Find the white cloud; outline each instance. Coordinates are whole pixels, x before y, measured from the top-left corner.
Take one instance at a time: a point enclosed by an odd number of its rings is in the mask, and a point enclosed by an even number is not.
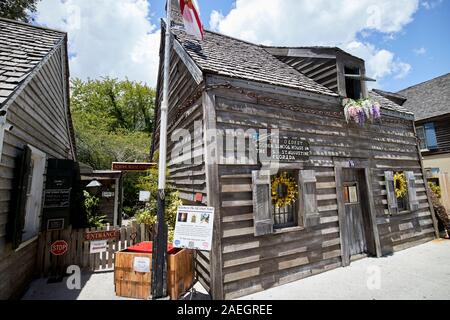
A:
[[[425,9],[430,10],[431,10],[439,6],[439,5],[443,3],[443,0],[434,0],[430,1],[422,1],[421,4]]]
[[[107,76],[116,77],[123,79],[127,77],[131,80],[141,81],[151,85],[155,85],[159,60],[160,33],[156,26],[149,21],[150,8],[147,0],[122,0],[118,1],[104,0],[43,0],[38,3],[37,23],[43,25],[69,32],[69,43],[71,76],[85,79]]]
[[[394,53],[384,49],[377,49],[374,45],[357,41],[354,41],[347,44],[343,49],[352,54],[362,58],[366,61],[366,71],[368,75],[377,79],[382,79],[388,76],[392,76],[397,79],[400,79],[406,77],[412,69],[411,65],[396,59]],[[376,87],[380,87],[380,84],[371,84]]]
[[[372,32],[380,32],[391,38],[413,20],[413,16],[419,7],[419,0],[337,0],[333,1],[323,0],[236,0],[235,7],[225,16],[215,10],[211,15],[210,27],[214,30],[252,42],[275,45],[298,46],[338,46],[366,60],[369,76],[379,79],[388,76],[399,78],[406,76],[410,70],[411,66],[395,57],[394,53],[381,48],[377,48],[369,43],[361,43],[358,39],[360,34],[364,39]]]
[[[413,50],[415,54],[420,55],[425,55],[427,53],[427,49],[423,47],[419,48]]]

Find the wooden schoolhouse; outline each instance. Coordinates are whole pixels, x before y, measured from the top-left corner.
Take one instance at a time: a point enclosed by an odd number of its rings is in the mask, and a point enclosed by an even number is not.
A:
[[[380,257],[433,239],[437,236],[435,218],[423,177],[423,170],[412,113],[399,105],[390,96],[368,91],[364,61],[337,48],[329,47],[270,47],[254,44],[207,30],[203,42],[184,33],[180,19],[176,17],[172,25],[172,48],[170,60],[170,86],[168,132],[168,162],[169,180],[179,192],[185,204],[201,203],[215,208],[213,247],[212,252],[196,252],[196,276],[215,299],[233,299],[339,267],[348,266],[353,260],[368,256]],[[366,99],[366,103],[381,107],[381,117],[361,124],[354,121],[354,116],[347,116],[343,104],[343,98]],[[261,130],[279,131],[279,152],[266,158],[252,152]],[[161,50],[157,106],[161,105],[164,52]],[[275,172],[268,170],[265,162],[273,156],[279,160],[279,169]],[[159,132],[156,127],[153,150],[158,148]],[[174,2],[174,17],[178,5]]]
[[[62,32],[37,27],[18,22],[0,18],[0,211],[0,299],[7,299],[19,297],[35,273],[39,231],[49,228],[65,229],[70,223],[69,208],[72,202],[71,198],[75,193],[72,187],[77,179],[77,169],[74,160],[76,156],[74,135],[69,106],[69,75],[67,47],[67,35]]]

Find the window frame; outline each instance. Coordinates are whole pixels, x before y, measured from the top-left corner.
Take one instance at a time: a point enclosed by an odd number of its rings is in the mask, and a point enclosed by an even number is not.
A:
[[[425,152],[430,151],[428,147],[427,139],[426,137],[426,133],[424,125],[419,125],[421,126],[417,126],[416,129],[417,137],[419,141],[419,148],[421,152]],[[420,132],[422,132],[423,136],[423,138],[422,139],[419,133]],[[422,142],[425,148],[422,148]]]
[[[409,194],[408,185],[405,187],[407,188],[406,193],[402,198],[396,198],[397,206],[397,214],[405,214],[411,212],[411,211],[409,207]],[[406,180],[406,172],[404,171],[395,171],[394,174],[395,176],[395,173],[400,173],[404,175]],[[394,194],[395,192],[395,181],[394,183]],[[402,206],[400,205],[401,203],[402,205]]]
[[[361,67],[357,66],[344,65],[344,77],[345,83],[346,97],[352,99],[357,100],[362,99],[364,94],[363,91],[363,83],[361,79],[356,79],[348,76],[361,76]],[[352,91],[354,91],[354,96],[350,96],[349,93],[349,84],[352,83]],[[359,97],[356,97],[356,94],[359,89]],[[358,82],[359,84],[359,88],[357,88],[358,86]]]
[[[300,222],[298,218],[300,207],[301,196],[299,188],[298,189],[299,193],[297,196],[297,201],[291,205],[293,211],[289,214],[292,214],[293,221],[284,223],[276,223],[276,216],[281,214],[276,212],[277,208],[273,203],[272,194],[270,194],[271,199],[270,200],[272,205],[271,208],[271,213],[273,221],[273,226],[274,232],[281,232],[285,230],[301,227]],[[277,174],[270,177],[271,181],[275,177],[285,172],[296,181],[298,187],[299,183],[300,183],[298,178],[299,170],[291,170],[280,170]],[[287,213],[281,213],[282,216]]]
[[[47,157],[45,153],[31,146],[28,146],[31,150],[32,169],[31,169],[28,188],[27,192],[26,205],[25,222],[23,232],[22,244],[26,244],[38,235],[41,227],[41,222],[43,203],[44,184],[46,171],[46,165]],[[21,245],[19,249],[23,246]]]

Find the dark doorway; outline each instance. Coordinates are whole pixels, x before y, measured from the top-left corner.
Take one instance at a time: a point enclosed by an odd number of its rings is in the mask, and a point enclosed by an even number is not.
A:
[[[350,259],[363,256],[370,251],[371,237],[369,213],[368,197],[364,169],[343,169],[342,175],[343,181],[343,196],[345,211],[345,220],[344,218],[345,227],[340,231],[344,230],[346,239],[348,244],[348,254]]]

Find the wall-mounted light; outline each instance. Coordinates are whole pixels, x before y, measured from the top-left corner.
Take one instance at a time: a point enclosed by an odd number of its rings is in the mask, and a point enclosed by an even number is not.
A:
[[[96,195],[102,186],[102,184],[98,181],[94,179],[86,186],[86,189],[92,194]]]

